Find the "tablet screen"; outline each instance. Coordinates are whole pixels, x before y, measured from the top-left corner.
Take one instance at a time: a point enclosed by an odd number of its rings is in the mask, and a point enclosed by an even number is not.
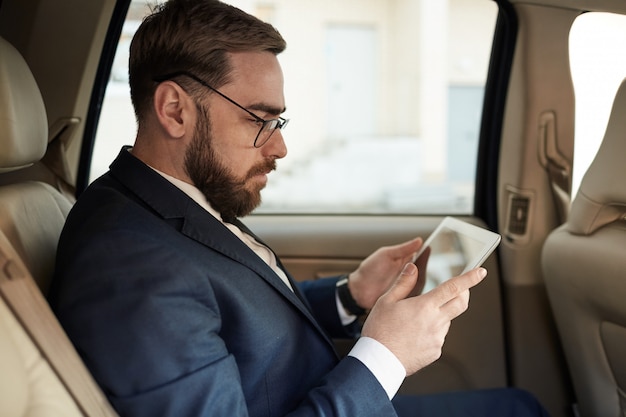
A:
[[[476,267],[481,265],[498,244],[501,236],[487,230],[453,218],[447,217],[425,242],[423,248],[414,261],[422,273],[426,269],[426,280],[422,293],[426,292],[452,277],[457,276]]]

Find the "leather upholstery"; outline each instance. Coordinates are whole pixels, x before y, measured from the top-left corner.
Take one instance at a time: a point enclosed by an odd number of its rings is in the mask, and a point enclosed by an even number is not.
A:
[[[71,205],[67,199],[51,186],[41,182],[30,181],[22,183],[7,185],[0,188],[0,229],[7,237],[28,268],[43,293],[47,293],[53,274],[57,242]]]
[[[601,147],[583,179],[566,223],[552,233],[546,241],[542,256],[544,278],[571,374],[582,417],[626,415],[626,332],[626,205],[626,81],[619,88]]]
[[[0,172],[6,172],[26,167],[42,158],[47,147],[48,129],[47,115],[42,97],[34,78],[26,63],[17,50],[5,40],[0,37],[0,168]]]
[[[0,376],[0,415],[5,416],[25,417],[34,416],[63,417],[82,416],[76,405],[48,364],[20,324],[9,310],[4,302],[0,298],[0,368],[2,372]]]
[[[52,276],[57,242],[66,217],[71,207],[70,201],[54,188],[42,182],[29,181],[10,184],[0,187],[0,229],[9,240],[24,262],[44,293],[46,293]],[[26,63],[17,50],[5,40],[0,37],[0,174],[30,166],[40,160],[45,153],[48,142],[48,126],[44,103],[36,82]]]
[[[48,183],[20,180],[19,170],[37,163],[45,154],[48,143],[48,127],[44,103],[34,78],[23,58],[8,42],[0,37],[0,180],[0,250],[0,416],[23,417],[45,416],[50,417],[80,416],[85,415],[110,416],[114,415],[104,397],[97,388],[91,390],[102,399],[102,405],[89,410],[79,405],[84,403],[72,397],[74,383],[90,377],[52,312],[34,284],[33,277],[42,292],[46,292],[53,273],[58,239],[71,205],[70,201]],[[7,287],[27,289],[8,293]],[[54,335],[38,339],[35,335]],[[28,286],[23,286],[24,280],[28,280]],[[62,358],[56,364],[53,358]],[[18,284],[17,276],[23,278]],[[42,304],[48,309],[41,309]]]

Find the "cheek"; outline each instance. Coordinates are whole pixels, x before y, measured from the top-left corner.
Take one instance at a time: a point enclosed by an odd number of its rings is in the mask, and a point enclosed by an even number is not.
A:
[[[226,122],[227,118],[230,114],[216,115],[213,119],[211,134],[211,145],[217,158],[230,173],[237,178],[243,178],[258,160],[258,149],[253,147],[253,135],[250,131],[242,126],[240,121],[232,121]],[[220,121],[224,123],[216,122]]]
[[[247,149],[238,146],[232,143],[213,140],[213,148],[216,156],[222,165],[236,178],[244,178],[255,163],[255,157],[254,153]]]

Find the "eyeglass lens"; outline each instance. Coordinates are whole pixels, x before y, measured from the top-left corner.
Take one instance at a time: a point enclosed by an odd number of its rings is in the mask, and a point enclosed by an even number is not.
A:
[[[282,129],[287,125],[288,121],[287,119],[273,119],[264,121],[255,140],[254,145],[256,148],[263,146],[271,137],[275,130]]]

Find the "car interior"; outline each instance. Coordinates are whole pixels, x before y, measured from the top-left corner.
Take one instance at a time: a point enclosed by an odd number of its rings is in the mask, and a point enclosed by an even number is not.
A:
[[[270,245],[293,276],[308,280],[352,271],[374,250],[419,236],[426,238],[448,214],[502,234],[502,243],[484,265],[490,275],[472,291],[470,309],[452,323],[441,358],[407,379],[399,391],[405,395],[509,386],[524,389],[536,396],[553,417],[626,416],[626,309],[623,302],[626,291],[626,189],[620,180],[625,172],[626,138],[626,67],[621,67],[620,88],[612,90],[606,122],[598,136],[599,151],[575,151],[593,160],[574,191],[575,145],[582,140],[577,112],[582,105],[573,85],[570,40],[576,19],[588,14],[626,15],[626,2],[609,0],[483,0],[497,5],[497,16],[491,45],[477,140],[473,203],[468,211],[398,212],[391,213],[283,212],[253,214],[243,221]],[[116,415],[45,301],[54,265],[57,240],[73,203],[88,185],[100,115],[117,48],[131,0],[0,0],[0,264],[0,416],[112,416]],[[346,354],[354,341],[336,340],[338,351]],[[408,7],[412,0],[397,0],[393,7]]]
[[[622,299],[626,262],[621,254],[624,242],[626,211],[626,196],[620,184],[611,179],[623,166],[622,156],[625,150],[623,113],[626,109],[626,81],[621,84],[616,96],[607,129],[600,148],[584,177],[566,222],[550,234],[543,247],[542,262],[546,285],[576,391],[579,395],[579,404],[582,415],[617,415],[623,412],[625,397],[625,366],[622,352],[626,342],[625,319]]]
[[[11,416],[34,415],[59,415],[75,416],[102,410],[102,415],[111,410],[105,397],[91,377],[48,305],[44,297],[52,278],[57,240],[71,206],[71,200],[54,187],[43,181],[32,178],[13,181],[0,187],[1,241],[0,307],[1,359],[3,372],[2,385],[3,398],[2,415]],[[5,176],[12,172],[27,169],[42,160],[48,146],[48,124],[44,103],[35,79],[19,52],[4,39],[0,39],[0,53],[2,65],[0,69],[2,122],[2,171]]]

